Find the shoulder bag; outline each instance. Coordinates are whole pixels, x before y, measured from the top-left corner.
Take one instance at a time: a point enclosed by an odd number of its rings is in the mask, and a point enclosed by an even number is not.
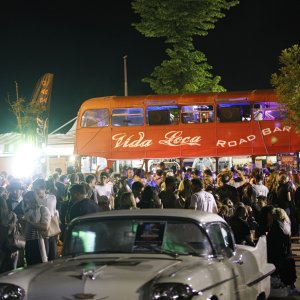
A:
[[[50,223],[48,229],[44,231],[41,231],[42,237],[44,238],[48,237],[57,236],[61,232],[59,224],[59,219],[57,214],[53,215],[55,216],[51,216]]]
[[[10,234],[8,234],[7,244],[7,248],[13,252],[17,251],[25,248],[26,241],[24,236],[23,236],[20,223],[17,222],[14,229],[12,230]]]

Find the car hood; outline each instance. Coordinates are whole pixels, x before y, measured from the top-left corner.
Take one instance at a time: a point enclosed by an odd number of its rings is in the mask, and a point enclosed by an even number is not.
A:
[[[147,299],[153,280],[160,280],[172,282],[181,281],[185,282],[179,274],[182,270],[183,277],[190,276],[190,272],[194,269],[196,260],[197,267],[206,265],[207,261],[198,257],[187,257],[173,258],[169,256],[160,254],[154,255],[138,255],[132,256],[123,254],[121,255],[101,255],[101,257],[93,255],[85,255],[70,259],[60,259],[51,263],[46,263],[9,273],[0,278],[0,282],[9,282],[24,288],[26,293],[26,299],[34,300],[61,299],[67,300],[78,299]]]

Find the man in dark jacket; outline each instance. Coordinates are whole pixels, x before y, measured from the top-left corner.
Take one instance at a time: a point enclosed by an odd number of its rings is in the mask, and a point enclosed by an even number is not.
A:
[[[216,194],[218,195],[221,202],[224,203],[224,200],[228,198],[233,202],[235,206],[239,203],[239,198],[237,190],[235,187],[230,185],[229,183],[232,177],[232,173],[231,172],[227,172],[223,174],[222,173],[221,178],[222,186],[220,187],[216,190]]]
[[[174,177],[172,176],[167,176],[165,180],[166,190],[161,192],[159,195],[160,200],[161,199],[163,206],[163,208],[180,208],[178,201],[178,197],[176,197],[176,181]]]
[[[77,217],[88,214],[93,213],[101,211],[100,210],[99,206],[92,200],[88,198],[85,198],[77,202],[71,207],[70,212],[70,220],[72,220]]]

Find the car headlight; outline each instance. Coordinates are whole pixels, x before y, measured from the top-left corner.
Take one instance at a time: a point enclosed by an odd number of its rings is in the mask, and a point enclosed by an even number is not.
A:
[[[174,299],[179,300],[188,300],[192,299],[192,297],[199,294],[200,293],[193,289],[188,285],[179,283],[162,283],[154,285],[152,292],[152,300],[170,300]]]
[[[24,289],[18,286],[12,284],[0,283],[0,300],[20,300],[24,299],[25,295],[25,293]]]

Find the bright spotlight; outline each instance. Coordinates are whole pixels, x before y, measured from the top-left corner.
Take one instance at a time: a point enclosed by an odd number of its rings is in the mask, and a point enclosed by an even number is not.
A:
[[[27,177],[32,176],[38,165],[38,161],[39,157],[38,149],[32,144],[27,143],[29,144],[21,144],[18,148],[16,152],[16,156],[13,163],[13,169],[16,176],[21,177]]]

